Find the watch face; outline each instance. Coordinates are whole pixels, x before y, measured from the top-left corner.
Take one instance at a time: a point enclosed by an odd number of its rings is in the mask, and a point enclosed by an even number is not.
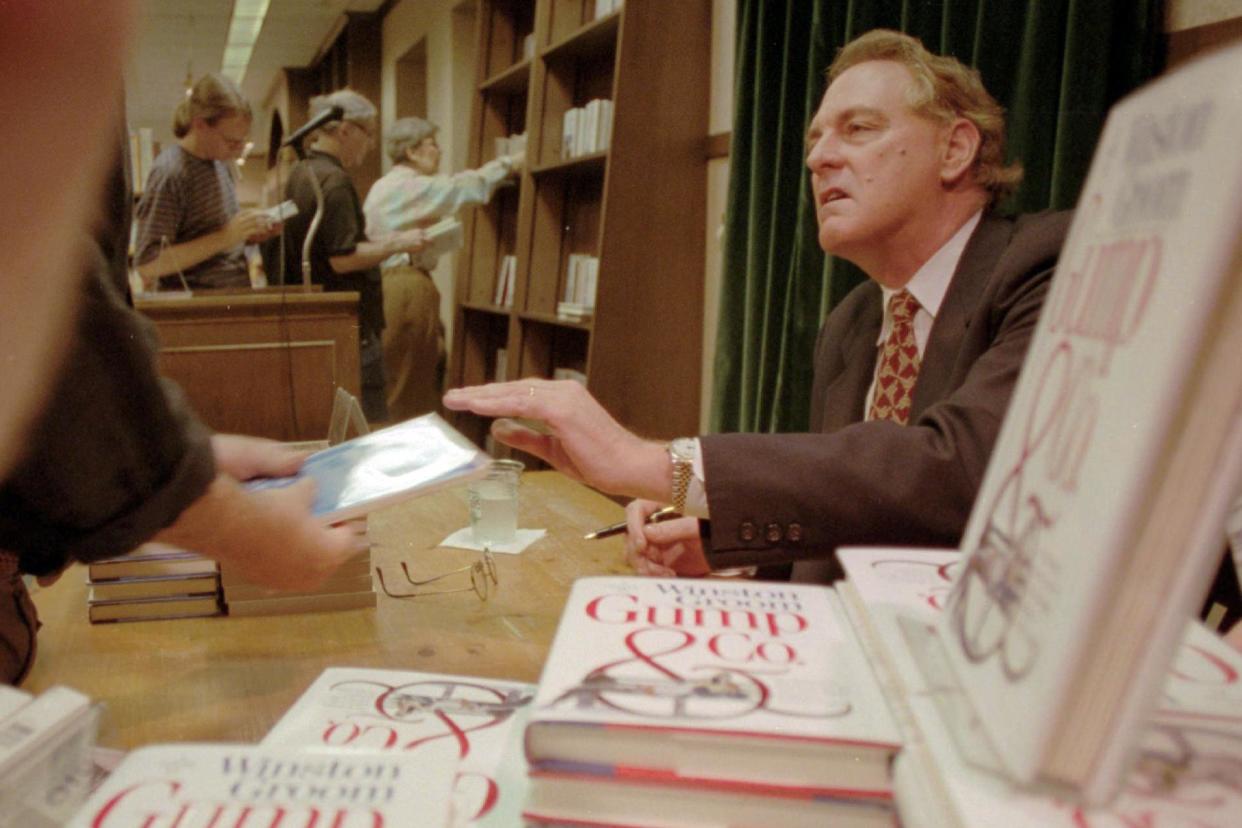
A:
[[[688,460],[693,459],[694,453],[694,438],[681,437],[673,440],[669,445],[670,452],[679,458]]]

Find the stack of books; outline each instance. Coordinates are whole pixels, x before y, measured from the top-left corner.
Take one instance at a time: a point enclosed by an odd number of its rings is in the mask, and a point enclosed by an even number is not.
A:
[[[899,748],[898,729],[833,591],[825,587],[733,581],[701,581],[628,577],[598,577],[575,581],[540,681],[524,739],[530,786],[523,816],[530,823],[667,827],[715,824],[803,826],[841,825],[891,828],[894,822],[889,764]]]
[[[222,614],[219,570],[215,562],[195,553],[159,543],[149,543],[126,555],[92,562],[87,565],[88,617],[94,623],[212,616]]]
[[[374,607],[378,601],[373,586],[371,553],[369,549],[344,563],[328,580],[315,589],[298,591],[279,590],[251,584],[226,564],[220,566],[220,578],[223,602],[230,617],[330,611]]]
[[[85,695],[64,686],[53,686],[37,696],[6,685],[0,685],[0,805],[0,826],[7,828],[57,828],[65,824],[90,792],[94,779],[93,747],[98,726],[99,708]]]

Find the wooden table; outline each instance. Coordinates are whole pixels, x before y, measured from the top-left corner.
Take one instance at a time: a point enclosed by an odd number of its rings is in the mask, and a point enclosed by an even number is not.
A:
[[[469,592],[398,600],[379,593],[376,609],[247,618],[223,617],[94,625],[87,622],[83,568],[72,568],[53,586],[34,593],[42,621],[37,664],[22,688],[37,693],[54,684],[67,684],[106,704],[99,744],[124,749],[161,741],[258,741],[326,666],[364,666],[536,681],[573,579],[590,574],[628,574],[621,537],[584,542],[582,533],[624,517],[621,506],[552,470],[524,474],[518,518],[523,528],[546,528],[549,534],[519,555],[496,555],[499,585],[486,603]],[[397,561],[407,559],[416,573],[436,574],[474,561],[477,553],[434,546],[468,521],[465,487],[457,487],[373,513],[370,519],[374,563],[402,577]]]

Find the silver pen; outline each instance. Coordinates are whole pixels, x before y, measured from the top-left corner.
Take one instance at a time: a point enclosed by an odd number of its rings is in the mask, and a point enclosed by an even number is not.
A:
[[[590,532],[584,535],[584,539],[597,539],[609,537],[625,532],[627,527],[626,520]],[[646,523],[651,524],[681,516],[672,506],[667,506],[650,514],[646,519]]]

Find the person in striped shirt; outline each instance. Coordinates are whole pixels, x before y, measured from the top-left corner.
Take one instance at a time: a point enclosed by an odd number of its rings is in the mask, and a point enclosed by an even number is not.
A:
[[[137,210],[135,262],[145,285],[149,288],[247,288],[251,287],[245,244],[264,240],[278,231],[279,225],[259,209],[240,210],[234,184],[234,162],[245,149],[252,119],[250,107],[233,80],[210,73],[199,79],[174,113],[173,128],[177,141],[159,153],[148,177]]]

